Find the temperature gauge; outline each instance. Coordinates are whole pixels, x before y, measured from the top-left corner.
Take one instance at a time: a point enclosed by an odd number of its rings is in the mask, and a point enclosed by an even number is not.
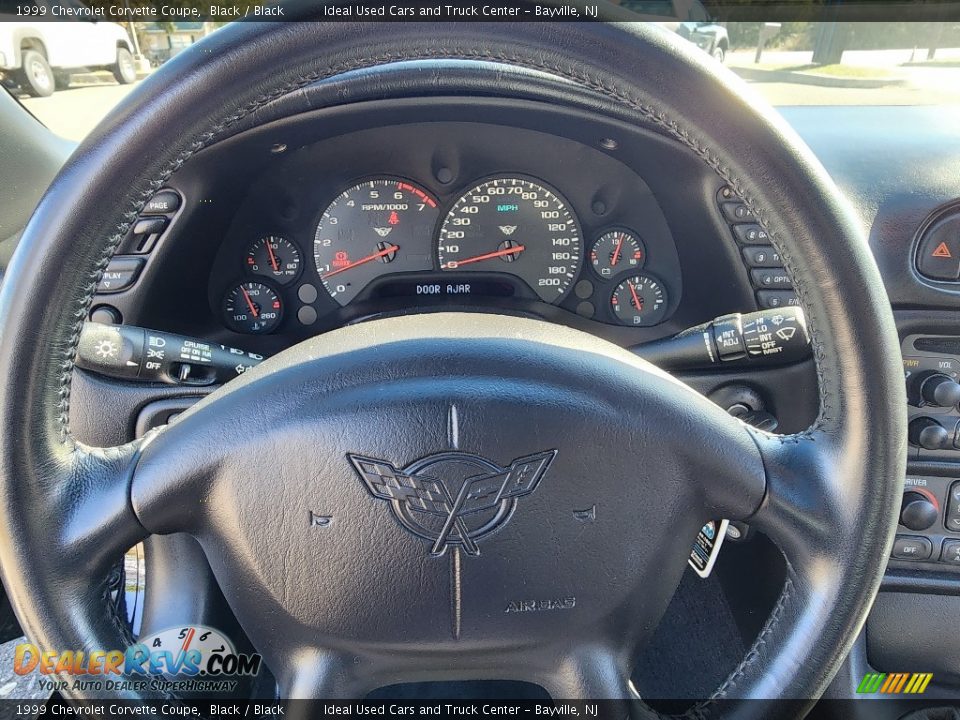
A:
[[[265,334],[274,331],[282,320],[282,304],[277,292],[262,282],[250,281],[233,287],[226,296],[224,303],[225,322],[230,329],[236,332],[250,334]]]
[[[614,229],[606,232],[597,239],[590,253],[590,257],[593,268],[602,278],[611,278],[623,271],[641,269],[646,259],[646,251],[643,243],[637,235],[628,230]]]
[[[299,273],[301,262],[300,252],[290,241],[280,236],[270,235],[257,240],[250,246],[245,259],[247,269],[253,274],[271,278],[282,285],[286,285],[294,280]]]
[[[668,302],[666,291],[662,283],[649,274],[639,274],[628,278],[618,285],[611,298],[611,308],[621,324],[635,326],[649,326],[657,324],[663,320],[666,314]]]

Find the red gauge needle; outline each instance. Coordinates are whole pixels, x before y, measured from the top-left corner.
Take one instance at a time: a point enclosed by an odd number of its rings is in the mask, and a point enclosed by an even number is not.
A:
[[[353,262],[340,268],[329,272],[321,276],[324,280],[337,274],[382,257],[395,252],[399,250],[399,246],[391,245],[382,250]]]
[[[634,305],[638,311],[642,311],[642,303],[636,292],[634,284],[627,282],[628,286],[630,289]]]
[[[255,318],[259,318],[259,314],[246,289],[241,285],[240,288],[247,304],[252,314]]]
[[[452,261],[447,263],[442,267],[445,269],[454,269],[462,265],[481,261],[494,258],[512,254],[519,253],[525,250],[525,246],[521,245],[517,245],[511,247],[457,261]]]
[[[269,241],[267,241],[266,244],[270,260],[271,265],[274,271],[274,272],[278,272],[279,268],[277,260],[273,250]]]
[[[622,247],[625,237],[625,235],[621,233],[616,247],[611,260],[611,265],[614,266],[618,263]]]

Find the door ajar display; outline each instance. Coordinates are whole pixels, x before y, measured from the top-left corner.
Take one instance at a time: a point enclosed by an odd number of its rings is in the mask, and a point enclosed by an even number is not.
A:
[[[582,240],[579,225],[568,202],[557,192],[539,183],[522,178],[507,177],[488,180],[469,190],[456,201],[441,226],[438,245],[438,257],[441,271],[506,273],[521,279],[545,302],[558,303],[565,297],[580,269]]]

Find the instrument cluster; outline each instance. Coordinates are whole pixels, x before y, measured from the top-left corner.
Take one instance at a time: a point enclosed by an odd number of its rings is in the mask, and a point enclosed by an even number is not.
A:
[[[304,273],[304,257],[325,292],[341,307],[377,290],[381,296],[395,296],[405,289],[412,295],[427,296],[468,294],[478,297],[511,297],[527,295],[545,303],[558,304],[570,293],[587,257],[594,282],[604,287],[608,311],[603,321],[642,328],[663,322],[669,306],[666,286],[657,276],[644,271],[647,249],[638,231],[624,227],[608,227],[587,243],[570,202],[557,190],[534,178],[507,175],[487,178],[464,191],[446,209],[430,191],[404,178],[383,176],[362,180],[343,190],[323,210],[312,236],[312,246],[301,250],[296,241],[277,233],[252,238],[242,258],[249,278],[238,278],[225,295],[222,308],[224,325],[237,333],[266,334],[278,330],[285,315],[281,289],[297,281]],[[440,282],[421,282],[425,273],[441,273]]]
[[[221,326],[235,333],[295,340],[361,319],[392,313],[445,309],[521,313],[604,333],[624,333],[665,324],[677,309],[682,288],[678,252],[662,211],[649,186],[632,168],[598,148],[530,130],[477,123],[414,123],[376,131],[356,131],[330,141],[303,146],[274,161],[245,187],[214,263],[210,283],[210,307]]]

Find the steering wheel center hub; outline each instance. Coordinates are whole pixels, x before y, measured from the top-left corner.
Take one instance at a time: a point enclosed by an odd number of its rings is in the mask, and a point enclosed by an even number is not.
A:
[[[339,644],[401,645],[412,648],[533,646],[553,642],[596,637],[613,628],[651,629],[677,584],[699,524],[708,518],[685,445],[698,446],[696,426],[715,432],[703,418],[723,412],[631,354],[591,336],[535,321],[470,314],[396,318],[357,325],[304,343],[268,361],[185,414],[150,445],[138,469],[133,493],[150,518],[152,475],[169,471],[151,464],[149,450],[175,441],[179,457],[198,468],[191,483],[206,496],[190,517],[170,520],[199,539],[223,588],[244,588],[227,597],[257,646],[288,636],[317,647]]]

